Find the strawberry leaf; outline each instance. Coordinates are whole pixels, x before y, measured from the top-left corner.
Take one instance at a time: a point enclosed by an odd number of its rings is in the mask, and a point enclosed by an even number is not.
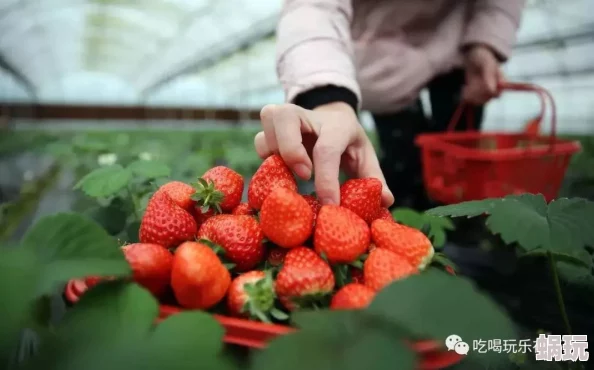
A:
[[[524,250],[529,251],[541,248],[565,253],[569,250],[580,249],[588,245],[594,245],[594,230],[591,226],[591,221],[594,217],[594,202],[578,198],[571,199],[563,198],[553,201],[547,205],[542,195],[525,194],[510,196],[499,199],[491,199],[461,203],[456,205],[438,207],[428,211],[430,215],[455,217],[466,216],[471,217],[483,214],[489,214],[485,225],[495,234],[499,234],[506,244],[518,243]]]
[[[450,219],[424,214],[408,208],[398,208],[391,212],[395,221],[420,230],[424,232],[431,240],[434,248],[440,248],[445,244],[446,238],[446,231],[456,229]]]
[[[128,170],[117,164],[109,166],[102,167],[95,170],[83,177],[74,187],[74,189],[80,189],[88,196],[96,198],[103,198],[113,196],[117,194],[129,185],[132,179],[132,173]]]
[[[137,176],[152,180],[157,178],[168,177],[171,175],[171,169],[165,164],[161,162],[153,160],[138,160],[129,164],[127,168],[131,173]]]
[[[63,213],[43,218],[38,222],[27,232],[22,241],[23,247],[36,253],[42,263],[41,271],[43,277],[40,281],[39,294],[52,293],[56,285],[73,278],[79,278],[91,275],[105,276],[110,275],[122,276],[130,273],[130,269],[116,240],[97,224],[87,218],[77,214]]]

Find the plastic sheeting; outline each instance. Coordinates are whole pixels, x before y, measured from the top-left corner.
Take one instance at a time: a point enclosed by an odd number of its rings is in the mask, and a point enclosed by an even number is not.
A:
[[[258,108],[265,104],[283,102],[283,95],[276,78],[274,62],[275,48],[273,34],[281,3],[277,0],[0,0],[0,51],[7,61],[25,75],[36,88],[38,100],[50,102],[104,103]],[[558,102],[560,130],[568,132],[594,132],[594,33],[594,22],[590,15],[594,0],[531,0],[524,14],[513,59],[504,67],[509,79],[538,83],[551,90]],[[517,129],[538,110],[538,99],[515,93],[505,95],[488,106],[486,129]],[[25,90],[8,73],[0,73],[0,100],[30,100]]]

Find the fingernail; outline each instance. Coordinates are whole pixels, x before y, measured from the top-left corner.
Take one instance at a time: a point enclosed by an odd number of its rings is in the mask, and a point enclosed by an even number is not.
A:
[[[294,166],[294,170],[296,174],[300,177],[305,180],[308,180],[311,176],[311,171],[306,165],[302,164],[298,164]]]

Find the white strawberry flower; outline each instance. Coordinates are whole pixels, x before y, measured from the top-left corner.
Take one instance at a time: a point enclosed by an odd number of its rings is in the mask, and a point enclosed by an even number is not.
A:
[[[117,160],[117,155],[114,153],[105,153],[98,156],[98,164],[101,166],[106,166],[113,165]]]

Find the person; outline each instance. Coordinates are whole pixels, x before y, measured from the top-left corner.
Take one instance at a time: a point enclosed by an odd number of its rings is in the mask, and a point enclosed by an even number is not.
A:
[[[422,172],[419,150],[413,141],[418,133],[445,130],[451,116],[461,99],[476,106],[475,117],[482,118],[482,105],[498,94],[497,87],[503,76],[500,67],[509,57],[515,40],[525,2],[520,0],[285,0],[277,30],[277,72],[286,96],[286,104],[264,106],[261,112],[262,131],[255,136],[255,147],[261,158],[277,151],[299,178],[310,179],[315,167],[315,190],[322,204],[339,204],[339,169],[351,177],[377,177],[383,184],[382,202],[389,207],[396,197],[397,204],[419,209],[428,206],[421,176]],[[370,110],[374,119],[383,156],[380,162],[371,143],[358,119],[359,109]],[[421,89],[429,88],[433,119],[426,120],[419,99]]]

